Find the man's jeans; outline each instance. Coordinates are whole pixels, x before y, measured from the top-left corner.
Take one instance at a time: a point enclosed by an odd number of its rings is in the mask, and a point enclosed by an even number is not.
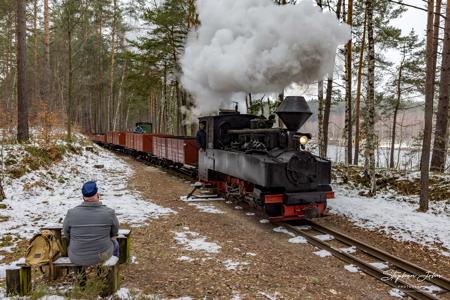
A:
[[[119,257],[119,244],[117,240],[113,239],[112,241],[114,245],[113,256]]]

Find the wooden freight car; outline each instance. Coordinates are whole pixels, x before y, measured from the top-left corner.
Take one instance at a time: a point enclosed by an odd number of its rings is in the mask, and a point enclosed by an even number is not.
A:
[[[126,137],[125,132],[112,132],[112,144],[119,146],[125,147],[126,145]]]
[[[134,140],[134,136],[138,134],[136,134],[132,132],[125,132],[125,147],[128,149],[133,150],[137,150],[135,149]]]
[[[189,137],[173,137],[169,138],[166,138],[166,143],[167,147],[166,154],[165,158],[177,164],[186,165],[196,166],[198,163],[198,148],[196,144],[195,138]]]

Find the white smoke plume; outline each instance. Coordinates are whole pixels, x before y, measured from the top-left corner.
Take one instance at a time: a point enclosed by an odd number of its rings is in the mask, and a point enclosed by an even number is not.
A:
[[[303,0],[299,4],[279,6],[271,0],[198,0],[198,10],[201,26],[189,34],[182,61],[182,85],[195,97],[196,109],[192,113],[197,116],[207,113],[215,112],[221,107],[232,108],[231,99],[237,93],[279,93],[286,87],[293,83],[308,84],[323,78],[332,71],[337,47],[351,39],[350,27],[339,23],[335,15],[328,13],[322,13],[318,7],[314,6],[312,0]]]

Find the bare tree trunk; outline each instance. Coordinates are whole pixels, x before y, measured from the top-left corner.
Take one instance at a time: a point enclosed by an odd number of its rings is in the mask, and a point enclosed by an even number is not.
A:
[[[348,165],[352,164],[352,39],[346,44],[346,108],[346,116],[345,120],[346,134],[347,143],[346,162]],[[347,23],[352,27],[353,19],[353,0],[348,0],[348,10]]]
[[[33,9],[33,64],[33,97],[32,102],[35,103],[39,103],[38,99],[37,99],[39,94],[40,96],[39,88],[39,84],[38,79],[40,78],[38,74],[39,74],[38,70],[39,66],[38,47],[37,21],[38,16],[37,15],[38,6],[37,5],[37,0],[34,0]]]
[[[441,172],[445,171],[448,143],[448,129],[449,107],[449,93],[450,71],[450,5],[448,2],[446,7],[445,34],[441,67],[441,73],[439,98],[436,123],[436,128],[431,164],[431,170]]]
[[[114,116],[114,125],[113,122],[113,113],[112,113],[114,105],[114,77],[115,55],[115,46],[116,24],[117,4],[117,0],[113,0],[113,19],[111,35],[111,50],[110,73],[109,96],[108,100],[109,100],[107,104],[109,128],[114,128],[115,126],[116,119],[115,118],[115,113]]]
[[[396,168],[399,169],[400,169],[401,153],[402,144],[403,140],[403,133],[404,121],[405,115],[403,112],[400,126],[400,134],[399,147],[399,151],[397,153],[397,161]]]
[[[365,17],[363,26],[364,26],[360,52],[360,58],[358,66],[358,71],[357,92],[355,104],[355,141],[354,164],[358,165],[359,161],[360,143],[360,105],[361,101],[362,79],[362,71],[364,59],[364,54],[366,42],[367,17],[367,15],[365,12]]]
[[[29,139],[28,116],[28,101],[26,93],[26,19],[26,0],[17,0],[17,14],[16,16],[17,20],[16,24],[17,46],[17,87],[18,109],[18,119],[17,138],[19,142],[27,142]]]
[[[395,148],[396,132],[396,128],[398,112],[400,107],[401,99],[401,85],[402,77],[403,65],[405,57],[403,55],[403,59],[399,67],[399,73],[397,81],[397,97],[394,109],[394,111],[392,129],[391,143],[389,167],[394,169],[395,161],[394,163]]]
[[[43,85],[44,85],[42,91],[41,98],[46,100],[46,102],[49,108],[50,109],[54,110],[55,108],[54,103],[51,108],[50,108],[51,100],[51,80],[50,57],[50,53],[49,30],[49,11],[48,0],[44,0],[44,49],[45,53],[44,64]]]
[[[68,92],[67,115],[67,141],[70,142],[72,141],[72,121],[73,99],[73,94],[72,90],[73,86],[73,80],[72,57],[72,44],[71,46],[72,38],[72,31],[70,28],[70,24],[67,32],[68,44]]]
[[[99,5],[96,9],[97,45],[97,58],[96,56],[97,64],[97,91],[98,93],[96,101],[97,101],[97,113],[99,120],[100,132],[104,132],[110,130],[109,126],[108,128],[109,122],[108,111],[105,110],[106,105],[105,105],[103,97],[103,50],[102,27],[102,21],[103,16],[102,5],[100,2]]]
[[[374,86],[375,72],[375,46],[373,24],[374,5],[372,0],[367,0],[366,3],[367,16],[368,48],[368,81],[366,105],[367,117],[366,124],[367,122],[367,141],[366,146],[368,154],[368,171],[370,179],[370,195],[373,196],[376,194],[375,161],[374,152],[376,147],[375,134],[375,111],[374,102],[375,90]]]
[[[322,130],[323,134],[323,138],[324,144],[323,142],[322,148],[320,152],[324,154],[324,158],[325,157],[327,156],[328,138],[329,126],[329,122],[331,107],[331,102],[333,87],[333,73],[329,74],[329,76],[327,82],[326,98],[325,100],[323,118],[323,128]],[[338,21],[341,17],[342,3],[342,0],[338,0],[337,3],[336,14]]]
[[[323,89],[324,87],[323,80],[318,81],[318,136],[319,152],[319,156],[322,157],[326,157],[326,153],[322,153],[321,150],[322,152],[324,148],[323,146],[324,142],[323,135],[323,125],[324,105],[324,94]]]
[[[122,74],[121,79],[120,85],[119,87],[119,91],[117,99],[117,104],[114,116],[113,129],[113,131],[116,131],[117,126],[119,118],[119,114],[122,100],[122,95],[123,85],[127,68],[127,62],[129,61],[125,61],[125,63]]]
[[[326,153],[322,153],[321,150],[322,152],[324,148],[323,146],[324,142],[323,137],[323,126],[324,104],[324,91],[323,93],[324,84],[323,80],[319,80],[318,85],[318,136],[319,152],[319,156],[324,157],[326,157]],[[322,10],[322,0],[317,0],[317,4]]]
[[[434,28],[433,20],[434,16],[434,0],[428,0],[427,36],[426,65],[426,71],[425,98],[424,133],[422,148],[421,161],[420,168],[421,166],[421,181],[420,204],[419,210],[424,212],[428,210],[429,198],[429,167],[430,153],[432,129],[433,106],[435,74],[435,60],[436,53],[434,50],[434,34],[438,28]]]

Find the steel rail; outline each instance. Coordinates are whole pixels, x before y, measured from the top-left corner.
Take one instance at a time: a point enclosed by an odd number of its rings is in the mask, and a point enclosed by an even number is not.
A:
[[[313,221],[307,221],[311,226],[318,231],[332,235],[338,240],[348,245],[355,246],[360,250],[380,260],[388,262],[400,269],[411,274],[415,275],[419,278],[425,278],[425,280],[445,290],[450,291],[450,280],[444,277],[410,262],[379,249],[349,236],[317,223]]]
[[[328,251],[341,260],[351,264],[356,264],[362,271],[392,287],[400,290],[412,298],[419,300],[440,300],[437,297],[412,285],[400,278],[393,277],[359,258],[355,256],[333,247],[327,243],[316,238],[313,234],[309,234],[304,230],[299,229],[292,225],[283,222],[282,225],[296,232],[302,236],[311,244],[317,247]]]

